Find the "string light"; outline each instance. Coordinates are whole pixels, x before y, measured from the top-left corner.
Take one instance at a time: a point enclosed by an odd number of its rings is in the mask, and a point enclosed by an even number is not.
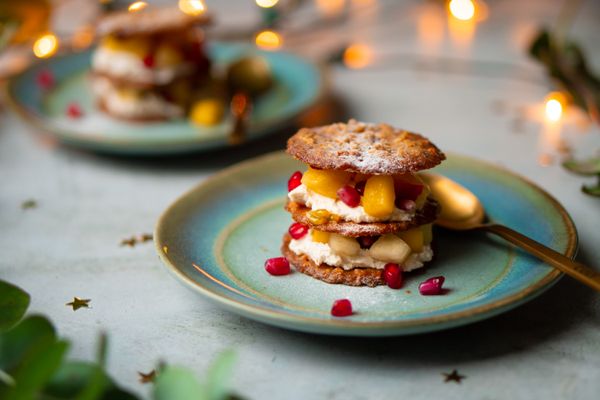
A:
[[[343,54],[343,61],[346,67],[353,69],[358,69],[363,68],[367,66],[372,63],[373,59],[373,54],[371,49],[367,45],[361,44],[352,44],[346,48]]]
[[[142,10],[147,7],[148,4],[144,1],[137,1],[129,5],[128,10],[130,12],[136,12]]]
[[[546,96],[545,101],[545,113],[546,117],[549,121],[556,122],[560,120],[562,115],[564,106],[566,102],[565,96],[559,92],[552,92]]]
[[[185,13],[189,15],[196,16],[200,15],[205,12],[206,8],[205,3],[201,0],[179,0],[178,5],[180,10]]]
[[[264,30],[257,34],[255,41],[258,47],[267,50],[275,50],[281,47],[283,42],[281,36],[277,33],[273,31],[268,30]]]
[[[459,20],[466,21],[473,19],[475,15],[475,3],[471,0],[451,0],[448,4],[449,10],[452,16]]]
[[[58,47],[58,39],[53,33],[49,33],[42,36],[35,41],[33,45],[33,51],[35,56],[41,58],[47,58],[53,55],[56,51]]]
[[[255,0],[257,5],[260,7],[265,8],[270,8],[275,6],[279,1],[280,0]]]

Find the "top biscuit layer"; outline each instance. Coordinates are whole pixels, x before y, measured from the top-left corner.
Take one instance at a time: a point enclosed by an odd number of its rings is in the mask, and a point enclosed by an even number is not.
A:
[[[142,10],[134,12],[122,11],[112,13],[102,18],[97,26],[97,32],[99,36],[113,35],[124,37],[136,35],[149,35],[163,32],[174,31],[179,31],[188,29],[195,25],[201,25],[210,22],[209,16],[205,13],[195,16],[184,13],[176,7],[148,7]]]
[[[401,173],[414,172],[434,167],[445,159],[445,155],[433,144],[429,140],[418,134],[394,128],[385,124],[369,124],[351,120],[347,124],[341,123],[312,128],[303,128],[288,140],[286,151],[294,157],[307,164],[318,169],[341,170],[366,174],[391,175]]]

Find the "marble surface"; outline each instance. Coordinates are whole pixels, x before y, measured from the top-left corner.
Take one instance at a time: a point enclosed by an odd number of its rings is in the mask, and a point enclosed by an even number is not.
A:
[[[183,192],[217,170],[247,158],[282,147],[295,127],[283,128],[276,136],[239,149],[167,159],[129,159],[95,155],[61,147],[33,131],[4,106],[0,118],[0,254],[0,278],[16,283],[32,294],[31,312],[49,315],[61,334],[72,341],[71,358],[92,360],[99,332],[108,332],[110,340],[109,372],[122,384],[137,393],[148,393],[149,386],[138,383],[137,371],[149,372],[159,360],[191,367],[201,375],[217,352],[232,347],[239,356],[232,380],[233,389],[251,399],[279,398],[300,399],[386,399],[399,397],[461,399],[595,398],[600,388],[600,295],[566,277],[539,298],[508,313],[477,324],[438,333],[401,338],[360,339],[317,336],[276,329],[225,312],[185,289],[163,268],[150,242],[132,248],[120,246],[122,238],[151,231],[160,213]],[[558,199],[572,215],[581,237],[578,260],[599,269],[600,202],[579,192],[582,180],[571,176],[556,163],[559,156],[541,121],[536,122],[540,105],[549,88],[538,72],[539,68],[523,54],[524,36],[539,24],[555,21],[560,1],[506,1],[490,3],[489,18],[479,24],[475,39],[466,53],[456,50],[445,29],[436,49],[418,45],[418,22],[425,2],[381,2],[380,8],[361,15],[352,25],[323,33],[320,51],[325,52],[327,44],[346,39],[366,41],[375,51],[375,65],[363,70],[329,69],[331,89],[340,107],[336,118],[354,117],[372,121],[384,121],[426,134],[444,150],[470,155],[501,164],[535,181]],[[600,128],[582,125],[571,114],[562,128],[562,134],[578,155],[591,154],[600,147]],[[600,31],[598,5],[588,0],[577,18],[572,34],[591,50]],[[435,54],[462,59],[459,70],[454,72],[405,61]],[[91,298],[91,308],[74,312],[64,304],[75,296]],[[244,8],[213,1],[216,13],[230,10],[232,18],[244,18]],[[474,70],[475,60],[506,63],[497,72]],[[442,374],[455,369],[467,377],[461,384],[445,383]],[[319,47],[296,44],[290,46],[310,57],[319,57]],[[540,154],[551,153],[555,161],[546,167],[539,164]],[[31,198],[38,202],[37,208],[23,210],[20,205]],[[534,72],[535,82],[522,79],[522,72]],[[524,122],[514,122],[524,112],[531,116]],[[593,53],[595,66],[599,54]]]

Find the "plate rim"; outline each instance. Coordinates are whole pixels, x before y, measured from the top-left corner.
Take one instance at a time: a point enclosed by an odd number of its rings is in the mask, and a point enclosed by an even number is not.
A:
[[[171,273],[188,287],[215,302],[242,316],[278,326],[301,331],[324,334],[361,335],[373,335],[372,330],[378,330],[377,335],[400,335],[420,333],[441,330],[482,320],[509,310],[540,295],[555,284],[565,274],[554,268],[550,268],[547,274],[537,282],[510,296],[476,307],[447,314],[401,321],[389,321],[363,322],[337,318],[327,319],[295,315],[228,298],[191,279],[174,264],[163,250],[165,245],[161,232],[167,218],[178,206],[182,200],[213,182],[225,176],[266,160],[290,156],[281,150],[264,154],[232,165],[212,175],[179,196],[161,213],[154,230],[154,244],[160,259]],[[578,235],[574,222],[564,207],[553,196],[529,179],[492,162],[453,152],[446,152],[447,156],[483,164],[510,176],[526,184],[544,197],[560,215],[568,234],[567,247],[563,254],[570,258],[575,258],[578,246]],[[200,271],[207,277],[227,289],[228,285],[224,284],[205,271]],[[319,331],[318,328],[339,328],[333,331]],[[422,330],[410,331],[414,327],[422,327]]]
[[[80,52],[69,51],[58,55],[52,58],[35,60],[20,72],[10,77],[3,86],[3,90],[7,104],[20,118],[24,123],[32,127],[37,131],[58,141],[75,147],[107,153],[137,155],[169,155],[182,154],[221,148],[230,148],[235,146],[228,144],[226,138],[216,138],[206,141],[199,141],[193,138],[171,141],[167,143],[153,143],[147,144],[135,142],[128,139],[112,138],[104,138],[101,134],[95,133],[87,135],[82,135],[75,130],[64,128],[53,128],[45,124],[46,118],[42,115],[27,108],[18,98],[16,94],[16,82],[34,69],[48,62],[75,56],[80,56],[84,53],[90,53],[94,50],[90,48]],[[297,58],[313,69],[318,79],[315,86],[315,93],[313,99],[300,107],[290,115],[277,118],[273,121],[253,126],[260,134],[249,137],[244,143],[249,143],[267,136],[279,126],[290,122],[322,100],[327,92],[329,87],[328,75],[326,67],[323,63],[316,63],[290,52],[284,51],[271,52],[259,49],[251,45],[235,44],[224,42],[211,43],[218,46],[229,46],[247,49],[258,54],[267,54],[274,53]]]

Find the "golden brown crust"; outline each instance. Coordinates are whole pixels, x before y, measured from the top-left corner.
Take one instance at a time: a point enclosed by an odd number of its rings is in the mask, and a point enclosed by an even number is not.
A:
[[[286,233],[283,238],[282,253],[295,268],[300,272],[331,284],[342,284],[352,286],[367,286],[374,287],[380,285],[384,285],[385,281],[383,277],[382,270],[371,268],[357,268],[347,271],[342,268],[330,266],[326,264],[317,265],[305,255],[298,255],[289,249],[289,244],[291,240],[290,235]]]
[[[418,134],[394,128],[385,124],[368,124],[352,120],[347,123],[339,123],[318,127],[301,129],[287,141],[287,152],[297,159],[318,169],[343,170],[366,174],[379,174],[389,175],[401,173],[414,172],[434,167],[445,159],[445,155],[433,144],[429,140]]]
[[[174,31],[182,31],[190,28],[195,25],[202,25],[210,22],[210,16],[205,13],[195,16],[189,15],[182,12],[176,7],[149,7],[136,12],[121,11],[112,13],[102,18],[97,26],[97,32],[99,36],[114,35],[121,37],[127,37],[135,35],[151,35],[159,33]]]
[[[285,209],[292,214],[292,218],[297,222],[316,228],[322,231],[337,233],[342,235],[351,237],[370,236],[377,236],[389,233],[393,233],[407,230],[415,227],[433,222],[437,217],[439,210],[439,206],[437,202],[430,197],[423,208],[417,212],[412,220],[408,221],[388,222],[366,223],[359,223],[344,221],[330,221],[326,224],[316,225],[312,224],[308,219],[307,214],[311,209],[301,204],[289,201],[285,204]]]

